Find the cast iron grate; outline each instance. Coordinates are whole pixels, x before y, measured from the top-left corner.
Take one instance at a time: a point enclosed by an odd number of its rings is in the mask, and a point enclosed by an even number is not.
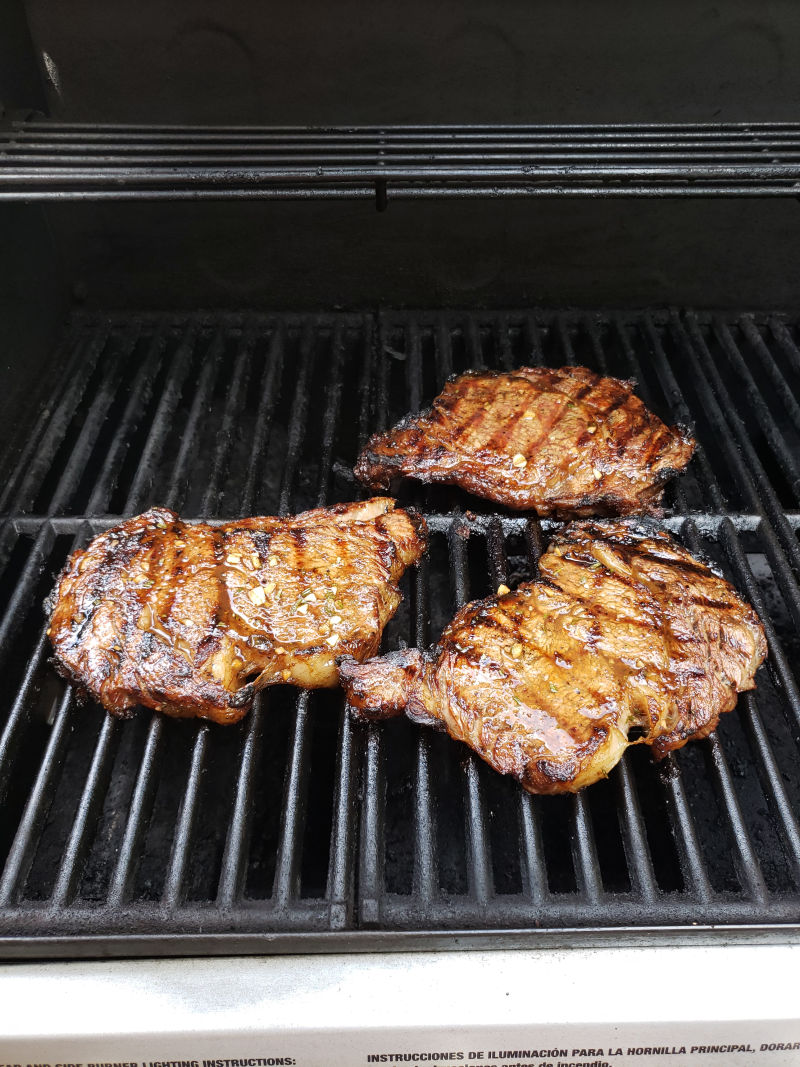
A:
[[[789,123],[652,124],[503,126],[271,127],[237,126],[213,127],[80,124],[22,120],[0,125],[0,200],[205,199],[374,199],[380,211],[392,200],[453,197],[610,196],[797,196],[800,189],[800,125]]]
[[[56,356],[52,397],[8,475],[0,504],[0,942],[7,956],[325,950],[578,938],[684,936],[713,928],[785,937],[800,913],[800,696],[795,666],[800,650],[800,406],[800,326],[790,317],[685,313],[405,313],[302,315],[235,314],[75,316]],[[245,722],[225,728],[141,714],[120,724],[95,707],[76,708],[70,690],[49,668],[42,600],[71,549],[123,516],[163,502],[190,518],[290,511],[359,495],[349,468],[367,434],[431,400],[449,374],[471,367],[507,367],[530,362],[579,363],[639,381],[639,394],[667,420],[693,423],[701,446],[688,474],[669,489],[667,524],[689,547],[712,556],[758,609],[767,626],[771,659],[716,735],[654,765],[645,751],[633,748],[607,781],[574,798],[530,798],[450,740],[402,721],[366,728],[352,726],[339,693],[265,692]],[[386,630],[385,647],[434,640],[457,605],[532,575],[551,524],[496,512],[455,489],[406,486],[399,497],[426,512],[432,531],[431,551],[406,581],[404,605]]]

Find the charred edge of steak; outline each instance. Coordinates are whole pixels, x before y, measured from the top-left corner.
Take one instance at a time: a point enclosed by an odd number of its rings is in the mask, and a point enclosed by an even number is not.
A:
[[[588,518],[566,523],[552,534],[550,544],[557,547],[575,544],[577,539],[570,533],[576,527],[595,527],[590,538],[594,541],[601,541],[614,549],[637,547],[644,540],[654,540],[663,542],[666,547],[676,546],[690,553],[693,561],[710,571],[715,577],[728,581],[719,564],[701,548],[689,550],[679,538],[657,521],[658,516],[646,515],[603,519]],[[668,561],[673,566],[679,567],[685,570],[693,568],[690,560]],[[625,527],[625,535],[609,537],[605,533],[613,527]]]
[[[429,527],[423,514],[413,506],[402,509],[408,517],[413,529],[415,535],[421,544],[420,556],[429,549],[430,535]]]

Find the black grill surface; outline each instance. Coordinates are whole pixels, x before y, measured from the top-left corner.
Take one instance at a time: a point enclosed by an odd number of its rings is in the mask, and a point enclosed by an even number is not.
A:
[[[797,679],[800,615],[800,327],[793,317],[686,313],[465,313],[112,315],[71,319],[57,354],[51,399],[4,483],[0,543],[0,944],[6,956],[301,951],[705,937],[794,937],[800,913],[800,690]],[[757,608],[767,628],[771,654],[754,693],[744,695],[715,735],[654,764],[644,747],[632,748],[608,779],[575,797],[531,798],[450,739],[401,720],[370,728],[352,725],[339,691],[304,694],[282,686],[264,692],[250,716],[232,728],[172,720],[142,710],[134,721],[118,722],[95,706],[80,707],[49,665],[42,602],[70,551],[122,517],[161,502],[191,519],[293,511],[363,495],[350,470],[366,435],[429,402],[453,371],[538,363],[577,363],[638,381],[638,393],[666,421],[692,424],[700,444],[688,473],[668,488],[666,524],[689,548],[710,556]],[[385,648],[434,641],[458,605],[533,575],[552,524],[493,512],[491,506],[456,490],[407,485],[399,498],[424,510],[432,531],[430,552],[404,580],[404,604],[385,632]]]

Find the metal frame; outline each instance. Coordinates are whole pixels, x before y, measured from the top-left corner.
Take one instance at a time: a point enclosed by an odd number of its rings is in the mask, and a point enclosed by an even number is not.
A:
[[[386,209],[389,199],[558,196],[597,197],[763,197],[800,195],[800,124],[770,123],[536,126],[409,126],[313,128],[299,127],[134,126],[60,123],[22,120],[0,129],[0,200],[312,199],[375,199],[378,210]]]
[[[748,553],[762,553],[788,616],[800,627],[800,482],[797,478],[800,414],[791,383],[800,370],[796,320],[785,316],[515,312],[306,315],[76,316],[64,340],[50,404],[31,432],[3,493],[0,562],[5,568],[21,537],[31,543],[0,612],[0,672],[21,626],[36,618],[42,576],[64,559],[64,535],[77,545],[118,519],[107,511],[114,494],[124,490],[123,514],[136,513],[155,499],[180,509],[190,492],[199,450],[210,451],[197,514],[217,518],[260,509],[263,474],[279,463],[282,473],[271,506],[281,513],[330,500],[337,466],[355,458],[337,453],[345,389],[357,396],[359,442],[402,410],[419,408],[454,370],[526,362],[589,363],[601,371],[634,374],[643,399],[669,418],[696,423],[701,444],[689,473],[674,486],[667,523],[694,552],[716,545],[732,578],[764,618],[771,654],[761,678],[798,744],[800,685]],[[570,800],[569,844],[575,889],[553,892],[542,837],[543,799],[516,791],[503,816],[517,821],[521,891],[505,895],[495,892],[485,769],[472,755],[462,758],[460,784],[464,837],[465,889],[443,891],[433,783],[438,769],[429,733],[409,733],[413,766],[413,878],[404,894],[386,889],[387,739],[382,727],[355,728],[341,706],[332,793],[325,801],[330,823],[327,886],[321,897],[305,896],[301,875],[310,791],[309,761],[315,696],[298,694],[287,744],[280,829],[271,891],[264,900],[246,896],[246,876],[252,806],[269,714],[265,692],[242,727],[235,786],[224,810],[225,844],[213,899],[188,900],[188,871],[203,804],[203,780],[217,735],[207,723],[184,724],[187,772],[158,900],[138,899],[135,878],[153,807],[168,724],[152,715],[131,785],[129,809],[102,903],[81,899],[80,883],[125,724],[102,716],[52,883],[44,899],[30,898],[28,881],[57,789],[78,709],[64,685],[0,876],[0,952],[13,956],[370,950],[533,943],[564,944],[696,939],[794,940],[800,930],[800,815],[782,771],[786,761],[758,693],[742,695],[736,713],[778,842],[775,863],[793,889],[773,890],[732,763],[725,729],[696,746],[705,753],[709,787],[730,845],[737,889],[720,890],[679,755],[668,757],[657,777],[683,886],[678,892],[660,886],[634,774],[625,758],[613,775],[615,806],[631,889],[611,892],[604,884],[589,794]],[[485,548],[490,586],[507,579],[509,539],[524,543],[531,574],[551,522],[469,511],[475,503],[453,490],[444,511],[436,494],[421,490],[415,501],[427,514],[433,539],[447,556],[453,607],[470,597],[469,543]],[[41,619],[0,735],[0,806],[31,725],[48,648]],[[430,639],[432,558],[418,568],[409,588],[409,631],[390,636],[426,644]],[[233,479],[234,434],[248,396],[253,408],[248,465]],[[170,430],[182,404],[181,447],[169,452]],[[213,407],[219,433],[204,447],[206,418]],[[321,419],[311,422],[310,394],[321,389]],[[133,466],[124,466],[135,433],[141,434]],[[271,448],[276,422],[285,417],[285,435]],[[254,350],[260,344],[263,358],[256,381]],[[112,411],[115,425],[109,440],[102,436]]]

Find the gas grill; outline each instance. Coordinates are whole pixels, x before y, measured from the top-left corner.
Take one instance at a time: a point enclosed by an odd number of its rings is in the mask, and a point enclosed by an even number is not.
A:
[[[35,0],[0,13],[0,318],[5,387],[0,398],[0,957],[0,1060],[222,1067],[471,1061],[478,1067],[552,1063],[671,1063],[800,1063],[800,1017],[785,968],[796,968],[800,946],[800,313],[796,300],[800,135],[790,63],[768,80],[773,44],[793,53],[797,16],[776,8],[774,25],[718,13],[720,37],[677,25],[671,4],[611,24],[599,10],[541,14],[469,0],[476,20],[452,34],[452,5],[424,5],[427,34],[408,34],[416,5],[330,28],[330,51],[314,47],[302,81],[263,17],[234,2],[224,17],[204,3],[92,11]],[[365,727],[352,721],[341,692],[268,688],[244,721],[228,728],[141,711],[125,723],[77,699],[50,666],[43,602],[70,553],[121,520],[159,503],[192,522],[291,512],[367,496],[351,467],[367,436],[428,405],[452,373],[566,363],[637,381],[636,393],[666,422],[691,426],[699,445],[687,472],[666,488],[664,526],[728,577],[761,615],[770,658],[716,733],[655,763],[645,745],[630,748],[608,779],[575,796],[532,797],[447,737],[400,720]],[[383,649],[432,644],[461,604],[532,577],[555,523],[504,511],[456,489],[404,483],[396,496],[426,515],[430,551],[402,580],[403,604],[384,632]],[[314,2],[309,11],[273,12],[280,39],[291,41],[308,16],[320,35],[331,14]],[[636,69],[642,88],[624,109],[612,78]],[[570,39],[581,57],[567,83],[554,41]],[[755,40],[754,79],[738,85]]]

